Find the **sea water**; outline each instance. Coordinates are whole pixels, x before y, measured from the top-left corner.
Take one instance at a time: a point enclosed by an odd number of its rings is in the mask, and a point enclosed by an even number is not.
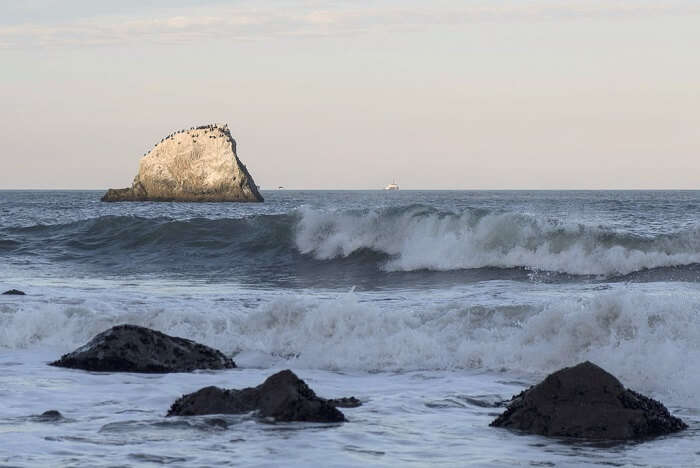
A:
[[[100,203],[100,191],[0,191],[0,290],[18,288],[28,296],[0,296],[0,466],[397,466],[700,466],[700,192],[650,192],[264,191],[265,204]],[[553,371],[589,359],[617,376],[626,386],[660,400],[691,426],[687,431],[647,441],[601,443],[531,436],[488,426],[503,409],[497,405]],[[240,368],[225,371],[166,374],[95,373],[51,367],[47,363],[83,344],[97,333],[121,322],[141,325],[211,345],[232,356]],[[249,415],[217,417],[165,418],[169,405],[181,395],[212,384],[232,389],[258,385],[275,371],[290,368],[323,397],[357,396],[364,405],[343,411],[349,421],[342,424],[264,423]],[[39,417],[46,410],[59,410],[64,418],[55,421]]]

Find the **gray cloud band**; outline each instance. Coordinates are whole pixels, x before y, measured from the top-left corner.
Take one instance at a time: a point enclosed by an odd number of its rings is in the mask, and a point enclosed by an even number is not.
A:
[[[246,8],[213,7],[164,12],[163,17],[147,18],[116,16],[103,16],[56,24],[43,24],[27,23],[0,27],[0,48],[39,47],[56,47],[78,45],[114,45],[139,42],[174,44],[210,39],[247,40],[259,40],[277,37],[311,37],[360,34],[376,29],[407,28],[418,29],[432,25],[458,25],[486,21],[568,20],[596,18],[650,17],[672,15],[700,15],[700,4],[686,0],[665,2],[629,2],[618,0],[575,0],[564,3],[549,1],[521,3],[510,0],[506,1],[475,2],[467,6],[455,6],[456,2],[431,4],[431,8],[376,6],[342,7],[323,9],[305,7],[269,8],[250,7]]]

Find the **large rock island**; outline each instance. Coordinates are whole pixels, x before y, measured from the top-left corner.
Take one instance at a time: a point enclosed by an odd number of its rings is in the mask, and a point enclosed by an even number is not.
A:
[[[263,200],[251,175],[237,157],[235,141],[231,135],[227,125],[212,124],[175,132],[162,139],[156,146],[141,159],[139,170],[130,188],[118,189],[111,189],[102,197],[102,201],[112,202],[123,201],[172,201],[195,202],[262,202]]]

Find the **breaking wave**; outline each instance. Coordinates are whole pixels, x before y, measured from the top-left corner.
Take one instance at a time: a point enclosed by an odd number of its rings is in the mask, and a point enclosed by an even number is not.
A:
[[[296,244],[300,251],[321,260],[346,257],[364,249],[386,254],[389,258],[382,268],[389,271],[448,270],[487,268],[522,268],[580,275],[622,275],[641,270],[694,264],[700,262],[700,228],[654,237],[645,237],[598,227],[566,223],[559,220],[514,213],[494,213],[484,210],[467,210],[461,213],[441,212],[423,205],[397,209],[370,210],[363,212],[323,212],[305,209],[296,229]]]
[[[22,255],[43,256],[54,262],[68,261],[107,267],[116,272],[153,270],[216,271],[231,269],[298,272],[301,264],[343,262],[372,269],[377,272],[448,271],[490,268],[509,269],[517,268],[566,274],[611,276],[661,268],[683,267],[700,263],[700,228],[694,227],[672,233],[644,236],[607,227],[578,224],[541,216],[473,209],[457,212],[443,212],[426,206],[415,205],[406,207],[345,211],[324,211],[303,207],[286,214],[253,216],[246,218],[209,219],[201,218],[181,220],[127,216],[108,216],[56,225],[41,225],[0,229],[0,256]]]

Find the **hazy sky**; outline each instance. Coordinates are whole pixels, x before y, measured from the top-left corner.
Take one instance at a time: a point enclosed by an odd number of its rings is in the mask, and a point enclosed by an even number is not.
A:
[[[405,189],[555,188],[700,188],[700,0],[559,0],[363,1],[63,0],[0,1],[0,188],[95,188],[130,186],[144,151],[173,130],[213,122],[229,122],[240,155],[262,188],[381,188],[394,178]]]

